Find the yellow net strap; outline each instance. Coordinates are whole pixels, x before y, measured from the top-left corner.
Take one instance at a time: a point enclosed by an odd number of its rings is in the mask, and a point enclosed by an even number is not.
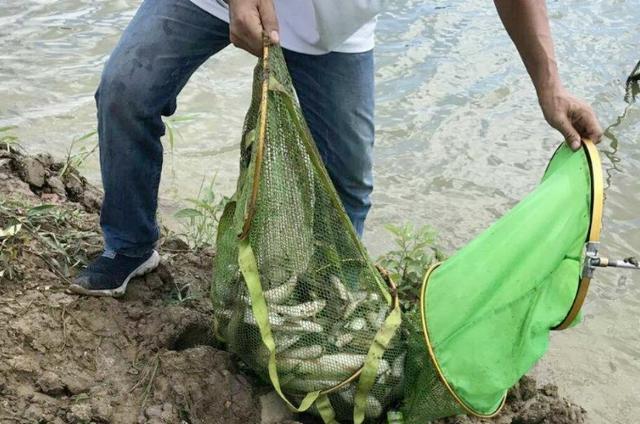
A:
[[[308,393],[301,402],[299,407],[294,406],[282,391],[280,384],[277,368],[275,355],[276,349],[275,343],[268,318],[268,310],[259,279],[258,269],[256,259],[248,239],[244,239],[239,241],[239,266],[247,286],[251,301],[251,305],[261,336],[262,341],[268,350],[269,354],[268,369],[269,377],[274,388],[279,395],[290,408],[298,412],[306,411],[319,397],[321,391],[316,391]]]
[[[371,389],[375,383],[376,377],[381,359],[390,342],[401,323],[401,310],[398,302],[396,301],[392,310],[377,333],[369,349],[358,384],[354,400],[354,413],[353,418],[354,424],[360,424],[364,421],[367,398]]]
[[[315,403],[317,409],[319,413],[325,424],[339,424],[335,416],[335,412],[331,404],[327,394],[321,394],[317,399]]]

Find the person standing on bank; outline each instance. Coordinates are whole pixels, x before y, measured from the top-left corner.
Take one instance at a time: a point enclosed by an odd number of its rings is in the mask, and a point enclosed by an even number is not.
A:
[[[176,110],[176,98],[194,71],[210,57],[232,44],[257,56],[261,54],[263,32],[275,43],[280,43],[306,120],[342,202],[358,234],[362,235],[366,216],[371,206],[372,178],[372,153],[374,141],[374,66],[373,55],[375,19],[386,0],[144,0],[106,63],[96,95],[101,172],[104,189],[101,222],[105,244],[104,253],[78,275],[70,290],[87,295],[122,296],[130,279],[154,269],[160,261],[154,247],[160,233],[155,220],[163,154],[160,139],[165,130],[161,116],[171,116]],[[602,131],[590,106],[570,94],[563,86],[559,77],[545,4],[543,0],[494,0],[500,18],[518,50],[535,87],[544,117],[551,126],[559,130],[574,151],[579,148],[581,138],[600,140]]]

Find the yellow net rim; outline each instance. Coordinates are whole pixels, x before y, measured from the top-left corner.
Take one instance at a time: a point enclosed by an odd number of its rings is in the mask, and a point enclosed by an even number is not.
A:
[[[604,183],[600,155],[594,143],[590,140],[583,140],[583,146],[589,166],[591,179],[591,218],[590,227],[586,242],[598,242],[600,238],[604,203]],[[504,406],[506,400],[507,390],[503,396],[501,403],[494,412],[487,414],[481,413],[477,411],[460,398],[447,381],[436,357],[431,343],[426,316],[426,296],[429,278],[442,262],[438,262],[430,267],[425,274],[421,290],[420,303],[422,330],[429,357],[436,370],[439,379],[446,388],[452,397],[466,413],[481,418],[490,418],[496,416]],[[580,280],[577,292],[572,305],[567,315],[561,323],[552,329],[557,330],[566,329],[575,319],[583,305],[589,288],[590,278],[585,277]]]
[[[604,201],[604,181],[600,156],[596,146],[591,140],[586,139],[582,141],[590,171],[591,181],[591,216],[590,227],[586,242],[599,242],[601,233]],[[591,278],[587,277],[582,277],[579,282],[577,291],[573,303],[566,316],[553,330],[562,330],[566,329],[574,322],[582,307],[588,293]]]

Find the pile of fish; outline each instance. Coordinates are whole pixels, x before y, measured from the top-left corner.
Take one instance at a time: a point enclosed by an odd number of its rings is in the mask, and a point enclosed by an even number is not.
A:
[[[359,371],[364,363],[366,355],[377,332],[382,325],[389,312],[389,307],[381,294],[375,291],[351,290],[336,275],[330,274],[324,284],[313,283],[301,277],[291,277],[285,282],[263,292],[269,311],[268,318],[276,345],[277,366],[283,390],[291,395],[302,395],[317,390],[327,390],[339,385]],[[396,343],[385,354],[380,362],[375,384],[367,400],[366,416],[372,418],[380,416],[385,408],[398,399],[402,391],[403,374],[405,354]],[[248,334],[258,334],[257,323],[251,308],[251,301],[245,291],[231,309],[219,309],[214,312],[218,318],[230,322],[236,321],[236,325],[228,326]],[[268,352],[256,337],[253,346],[242,346],[243,359],[267,369]],[[337,404],[345,410],[352,410],[357,379],[337,390],[330,397],[333,404]]]

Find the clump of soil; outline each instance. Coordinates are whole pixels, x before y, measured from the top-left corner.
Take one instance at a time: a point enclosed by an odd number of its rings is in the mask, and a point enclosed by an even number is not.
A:
[[[456,417],[438,420],[438,424],[476,424],[485,423],[508,424],[577,424],[584,423],[586,418],[586,411],[581,407],[570,402],[559,396],[557,386],[548,384],[538,388],[535,379],[526,375],[508,394],[505,406],[501,413],[492,419],[483,419],[468,417]]]
[[[287,412],[274,393],[241,369],[237,361],[217,346],[211,331],[211,304],[208,297],[208,287],[211,279],[213,253],[209,248],[194,252],[180,239],[166,236],[160,247],[163,262],[156,271],[134,281],[123,299],[79,297],[66,292],[68,284],[80,267],[102,251],[98,214],[101,194],[75,170],[53,161],[49,155],[27,156],[0,145],[0,230],[5,232],[0,238],[0,423],[225,423],[230,424],[320,422],[317,418],[305,415],[296,417]],[[536,387],[535,379],[525,378],[510,392],[504,412],[491,421],[460,417],[438,421],[444,424],[489,422],[519,424],[584,422],[585,410],[559,397],[555,386]]]

